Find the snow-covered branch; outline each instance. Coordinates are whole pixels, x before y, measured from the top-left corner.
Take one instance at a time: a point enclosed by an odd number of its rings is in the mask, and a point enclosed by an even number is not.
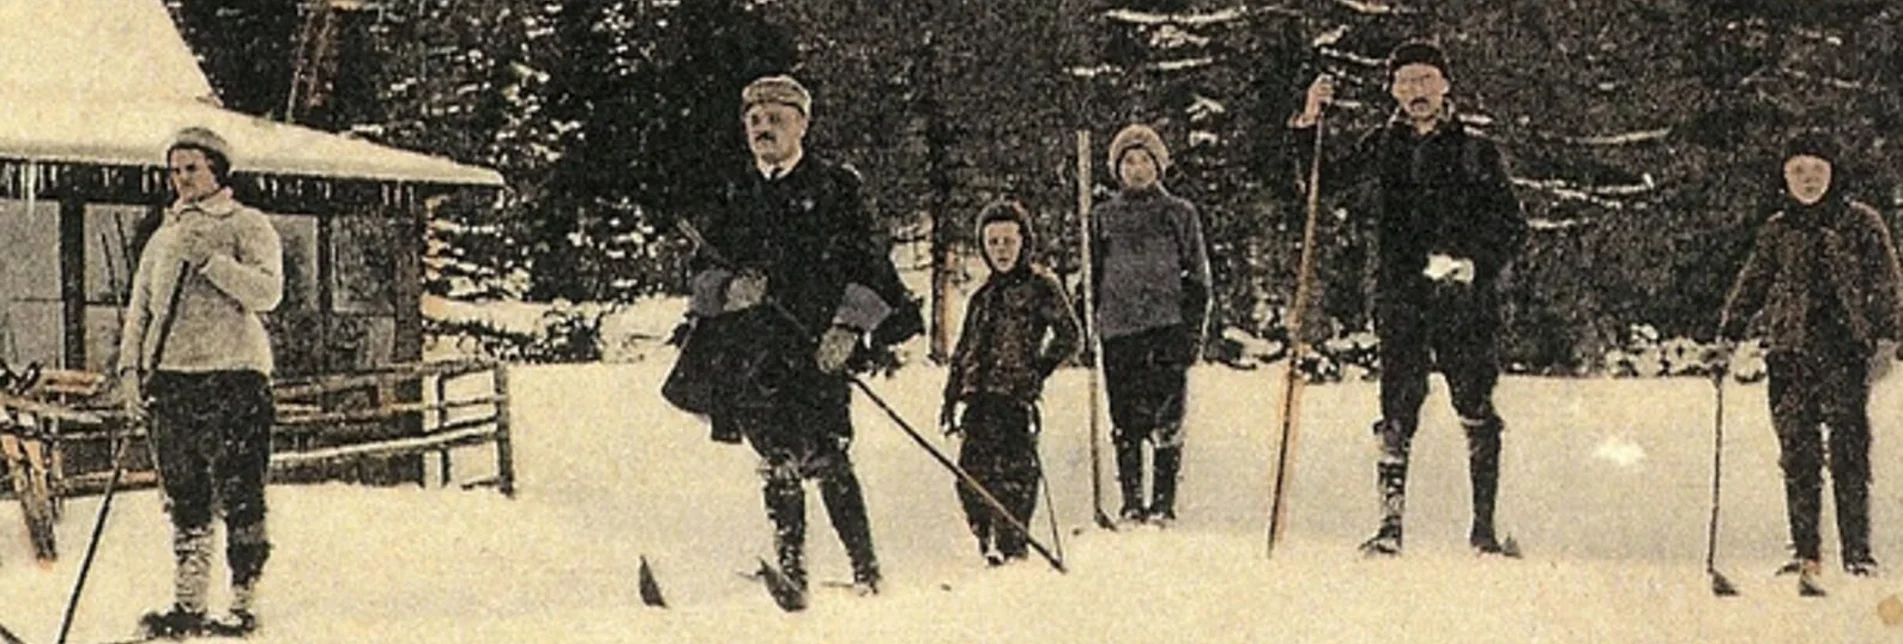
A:
[[[1612,134],[1581,136],[1567,135],[1534,131],[1534,136],[1543,140],[1562,142],[1575,145],[1601,147],[1612,147],[1660,141],[1669,136],[1673,130],[1669,127]]]
[[[1116,9],[1105,12],[1105,17],[1114,21],[1145,25],[1164,25],[1171,24],[1197,26],[1232,22],[1243,18],[1250,12],[1247,7],[1239,6],[1212,12],[1194,13],[1163,13],[1145,12],[1126,9]]]
[[[1512,180],[1514,185],[1540,190],[1565,200],[1582,201],[1614,210],[1624,210],[1629,204],[1627,202],[1609,197],[1626,197],[1640,195],[1654,191],[1659,187],[1648,173],[1639,184],[1600,186],[1587,186],[1560,179],[1534,179],[1515,176]]]
[[[1380,0],[1335,0],[1336,3],[1352,11],[1368,15],[1382,15],[1416,13],[1413,9],[1405,6]]]

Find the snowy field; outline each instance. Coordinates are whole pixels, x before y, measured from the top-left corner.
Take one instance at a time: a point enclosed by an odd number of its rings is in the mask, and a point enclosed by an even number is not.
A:
[[[1733,386],[1729,400],[1721,568],[1743,587],[1743,598],[1714,599],[1702,570],[1711,452],[1711,388],[1701,380],[1505,380],[1497,397],[1509,422],[1499,519],[1528,552],[1524,561],[1477,559],[1464,548],[1468,507],[1464,444],[1438,381],[1415,451],[1407,554],[1399,560],[1362,560],[1353,548],[1375,525],[1370,422],[1376,387],[1361,383],[1308,388],[1293,487],[1289,541],[1270,559],[1264,553],[1278,369],[1241,372],[1213,366],[1192,371],[1192,406],[1180,523],[1114,534],[1088,529],[1090,498],[1083,370],[1064,370],[1050,385],[1043,453],[1054,489],[1070,573],[1058,574],[1037,560],[985,569],[959,517],[950,477],[867,403],[857,407],[860,440],[854,448],[887,581],[886,593],[869,599],[821,588],[804,614],[780,613],[758,586],[736,576],[771,549],[750,450],[708,442],[705,425],[664,405],[654,394],[672,356],[661,352],[638,364],[522,367],[514,371],[520,495],[512,501],[487,490],[279,486],[270,489],[275,554],[267,571],[259,642],[1817,642],[1900,641],[1903,629],[1883,626],[1877,603],[1903,588],[1897,579],[1850,579],[1837,572],[1833,528],[1826,527],[1828,599],[1799,599],[1790,580],[1769,574],[1785,557],[1781,491],[1761,386]],[[75,627],[75,643],[124,638],[141,612],[169,602],[170,540],[155,492],[121,495]],[[59,535],[67,557],[49,570],[33,566],[15,505],[0,508],[0,621],[31,642],[52,642],[98,502],[88,499],[70,502]],[[1876,400],[1875,549],[1881,562],[1903,565],[1897,428],[1903,425],[1903,377],[1880,384]],[[934,418],[943,371],[917,367],[873,385],[917,423]],[[845,558],[812,493],[809,567],[817,581],[848,578]],[[634,580],[641,555],[652,561],[671,608],[642,607]],[[486,455],[472,453],[458,467],[478,468]]]

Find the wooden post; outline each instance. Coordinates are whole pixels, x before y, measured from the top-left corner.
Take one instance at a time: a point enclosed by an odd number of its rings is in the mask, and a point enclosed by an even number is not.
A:
[[[58,228],[59,275],[63,325],[63,345],[62,366],[69,369],[83,370],[87,368],[86,360],[87,356],[85,336],[87,307],[84,221],[85,203],[82,199],[70,196],[60,199],[57,224]]]
[[[438,374],[435,378],[436,431],[441,431],[448,422],[449,410],[446,397],[448,375]],[[449,486],[452,479],[452,465],[449,450],[445,449],[439,453],[441,482],[444,487]]]
[[[510,421],[510,397],[506,363],[498,363],[493,370],[493,379],[496,398],[495,408],[496,416],[495,420],[496,426],[495,437],[498,466],[497,476],[498,488],[506,497],[513,498],[515,481],[513,461],[513,452]]]

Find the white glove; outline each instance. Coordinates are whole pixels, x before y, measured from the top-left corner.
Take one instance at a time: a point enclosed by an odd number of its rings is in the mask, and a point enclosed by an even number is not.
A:
[[[1434,254],[1429,256],[1427,266],[1423,271],[1424,275],[1437,282],[1452,282],[1464,284],[1470,284],[1476,277],[1476,268],[1474,262],[1466,258],[1458,258],[1443,254]]]
[[[821,339],[816,354],[816,360],[821,371],[828,374],[840,373],[844,368],[859,340],[859,332],[843,327],[835,326],[828,329]]]

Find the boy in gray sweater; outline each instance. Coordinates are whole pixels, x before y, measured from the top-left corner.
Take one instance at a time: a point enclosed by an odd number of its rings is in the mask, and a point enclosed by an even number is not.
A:
[[[1124,187],[1120,194],[1092,210],[1094,325],[1101,341],[1122,505],[1120,515],[1124,520],[1166,523],[1175,519],[1175,496],[1181,461],[1186,370],[1197,358],[1204,341],[1211,277],[1196,206],[1163,190],[1160,177],[1168,170],[1171,155],[1158,134],[1148,126],[1133,123],[1118,133],[1109,149],[1109,163]],[[1143,497],[1143,442],[1152,444],[1153,482],[1151,499]]]

